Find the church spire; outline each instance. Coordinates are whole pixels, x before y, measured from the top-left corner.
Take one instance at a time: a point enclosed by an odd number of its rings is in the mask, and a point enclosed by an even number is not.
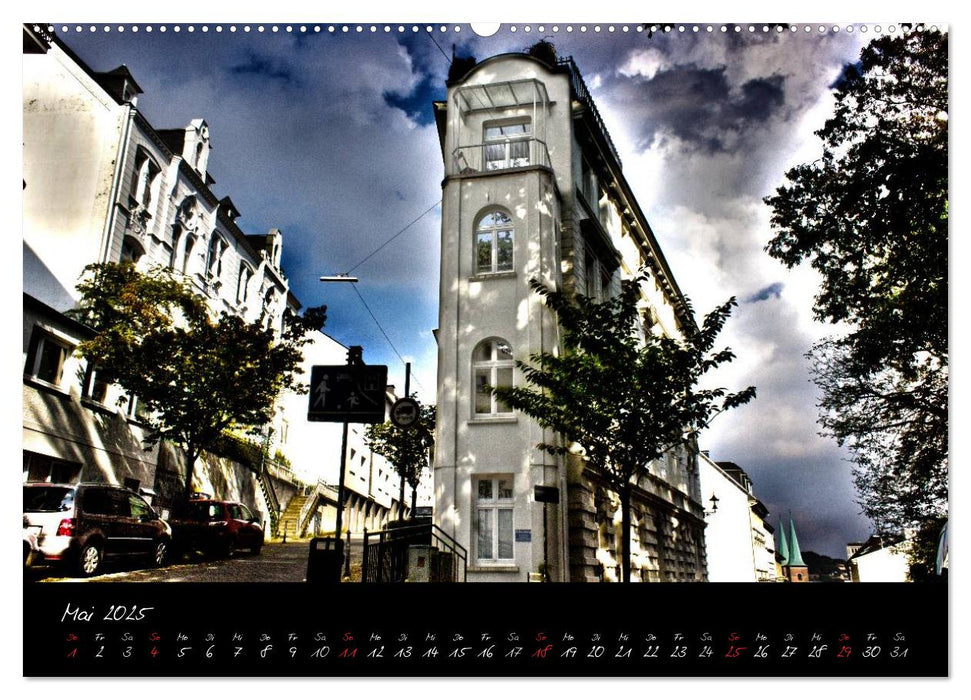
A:
[[[794,522],[790,517],[790,533],[788,553],[789,566],[806,566],[802,558],[800,548],[796,534]]]
[[[779,563],[783,566],[787,566],[789,562],[789,558],[790,554],[787,539],[786,530],[780,516],[779,523],[779,542],[777,550],[781,558]]]

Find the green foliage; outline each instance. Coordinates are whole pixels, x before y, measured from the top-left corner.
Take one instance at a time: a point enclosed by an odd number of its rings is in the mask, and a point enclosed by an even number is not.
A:
[[[399,428],[389,421],[379,424],[368,425],[365,432],[365,442],[372,451],[384,457],[412,488],[416,490],[421,474],[421,470],[427,463],[429,450],[434,442],[436,407],[419,404],[419,418],[414,425],[404,428]]]
[[[733,298],[710,313],[699,328],[693,325],[682,328],[681,340],[639,331],[638,310],[641,283],[648,278],[644,270],[634,279],[624,281],[621,294],[604,302],[551,289],[534,279],[530,285],[556,314],[563,333],[563,352],[534,353],[527,361],[516,360],[528,385],[491,389],[498,398],[564,438],[566,443],[538,445],[549,454],[564,454],[576,443],[590,464],[620,496],[623,522],[623,580],[629,581],[630,488],[638,477],[648,471],[649,464],[673,448],[692,441],[718,413],[748,402],[756,395],[754,386],[732,394],[723,389],[698,389],[698,382],[706,372],[735,357],[730,349],[713,350],[715,341],[736,302]]]
[[[262,446],[256,442],[224,432],[205,449],[213,454],[230,459],[243,465],[254,471],[258,471],[262,460]]]
[[[911,550],[909,555],[910,575],[910,580],[915,582],[928,580],[936,575],[937,554],[942,530],[947,522],[946,518],[936,517],[924,520],[911,541]]]
[[[816,345],[810,353],[815,379],[822,391],[820,422],[824,432],[852,449],[860,505],[881,531],[890,532],[947,512],[947,438],[948,346],[947,334],[948,138],[947,36],[934,30],[878,38],[865,48],[857,65],[847,67],[836,88],[836,113],[817,134],[823,141],[823,155],[818,161],[791,169],[787,174],[788,183],[767,199],[776,233],[766,250],[790,268],[808,260],[823,278],[814,313],[819,321],[841,324],[847,330]]]
[[[247,323],[238,317],[224,313],[212,319],[204,300],[168,269],[159,268],[147,273],[138,272],[130,263],[89,265],[78,289],[82,296],[74,316],[95,330],[95,337],[80,344],[77,351],[98,367],[100,377],[135,395],[148,410],[151,441],[168,440],[184,448],[188,460],[187,495],[191,486],[192,469],[199,453],[220,441],[223,431],[234,426],[261,426],[271,419],[275,400],[283,390],[304,391],[297,378],[307,331],[325,320],[324,309],[315,309],[304,318],[288,316],[283,333],[277,334],[259,322]]]

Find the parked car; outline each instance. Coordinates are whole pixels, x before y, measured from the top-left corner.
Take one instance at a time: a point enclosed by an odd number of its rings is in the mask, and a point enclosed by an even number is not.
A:
[[[63,563],[74,567],[79,575],[91,576],[97,573],[106,559],[143,557],[158,567],[165,563],[171,540],[171,529],[142,497],[125,488],[104,484],[74,484],[25,483],[23,487],[23,515],[25,566],[43,563]]]
[[[200,551],[213,556],[231,556],[236,550],[247,549],[254,554],[259,554],[264,542],[264,532],[261,521],[242,503],[204,498],[191,500],[176,511],[170,519],[173,532],[173,544],[180,551],[187,552]]]

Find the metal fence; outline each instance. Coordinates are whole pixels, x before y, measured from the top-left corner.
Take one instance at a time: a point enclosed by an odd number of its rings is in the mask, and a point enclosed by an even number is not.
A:
[[[409,549],[415,545],[427,546],[431,555],[428,565],[430,569],[429,582],[465,582],[467,578],[467,550],[437,526],[429,523],[388,529],[374,533],[364,532],[363,543],[362,582],[373,583],[403,582],[408,579]]]

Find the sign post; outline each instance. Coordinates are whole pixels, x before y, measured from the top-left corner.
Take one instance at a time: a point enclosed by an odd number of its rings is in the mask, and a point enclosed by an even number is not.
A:
[[[385,418],[387,376],[387,365],[364,365],[361,346],[351,346],[348,350],[347,365],[329,366],[313,366],[311,373],[308,422],[339,422],[343,424],[340,455],[335,536],[340,541],[343,522],[345,471],[349,423],[383,423]]]
[[[551,503],[555,504],[559,503],[559,491],[557,487],[546,486],[537,484],[534,488],[534,501],[543,503],[544,514],[543,531],[544,553],[544,582],[550,582],[549,565],[547,524],[548,514],[547,505]]]

